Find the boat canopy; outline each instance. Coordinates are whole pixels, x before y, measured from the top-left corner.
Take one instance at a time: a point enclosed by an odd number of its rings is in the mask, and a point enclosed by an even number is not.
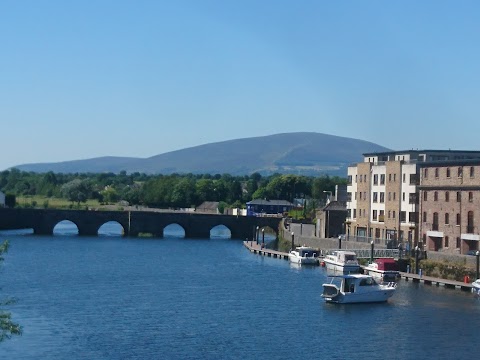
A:
[[[398,266],[394,258],[379,258],[374,261],[377,263],[378,267],[379,270],[390,271],[396,271],[398,270]]]

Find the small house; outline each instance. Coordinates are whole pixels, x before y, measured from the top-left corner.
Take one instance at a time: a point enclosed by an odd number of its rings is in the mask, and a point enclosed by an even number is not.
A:
[[[265,214],[276,215],[281,215],[289,211],[294,208],[294,204],[288,201],[284,200],[275,200],[257,199],[246,203],[247,209],[247,216],[261,216]]]

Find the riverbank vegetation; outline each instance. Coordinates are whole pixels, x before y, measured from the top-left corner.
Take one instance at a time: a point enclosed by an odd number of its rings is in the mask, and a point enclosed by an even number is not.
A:
[[[246,202],[256,199],[276,199],[294,202],[294,199],[305,199],[310,211],[320,204],[325,203],[326,193],[333,192],[336,184],[346,184],[346,179],[326,175],[319,177],[310,177],[298,175],[286,175],[276,174],[264,177],[258,173],[247,176],[232,176],[228,174],[191,174],[149,175],[141,173],[128,174],[124,171],[118,174],[110,173],[91,173],[75,174],[23,172],[15,169],[0,172],[0,190],[6,194],[6,205],[10,207],[55,208],[99,208],[109,204],[153,207],[154,208],[193,208],[206,201],[220,202],[220,210],[227,208],[245,208]],[[306,209],[301,212],[306,218]]]

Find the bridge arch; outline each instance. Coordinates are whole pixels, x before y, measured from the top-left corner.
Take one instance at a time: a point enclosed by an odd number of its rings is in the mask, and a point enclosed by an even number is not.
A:
[[[163,237],[176,238],[185,238],[185,234],[186,234],[185,230],[183,226],[177,223],[171,223],[169,224],[163,228]]]
[[[57,221],[57,223],[53,225],[52,234],[55,236],[78,236],[79,234],[79,228],[77,224],[73,221],[68,219],[64,219],[64,220]]]
[[[117,221],[112,220],[106,222],[99,227],[97,233],[98,236],[124,236],[125,234],[125,230],[122,224]]]
[[[210,230],[210,239],[231,239],[231,237],[232,237],[230,228],[222,224],[214,226]]]

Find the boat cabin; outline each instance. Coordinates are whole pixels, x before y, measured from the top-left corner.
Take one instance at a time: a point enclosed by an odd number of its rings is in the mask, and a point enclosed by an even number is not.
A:
[[[392,258],[379,258],[375,260],[375,262],[378,266],[378,270],[389,271],[398,271],[398,266],[396,261]]]
[[[315,257],[318,255],[318,251],[310,247],[302,246],[301,247],[297,247],[296,250],[298,253],[300,257]]]

